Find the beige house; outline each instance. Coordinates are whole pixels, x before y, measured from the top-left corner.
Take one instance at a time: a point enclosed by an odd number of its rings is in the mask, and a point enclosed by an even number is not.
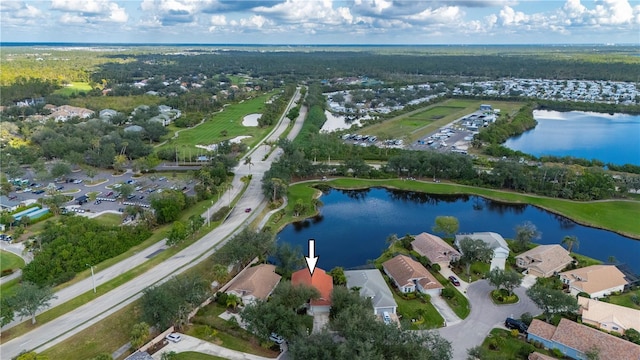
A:
[[[232,280],[226,291],[227,294],[233,294],[241,298],[245,305],[249,305],[259,299],[265,299],[269,296],[281,279],[281,276],[275,273],[275,266],[270,264],[261,264],[247,269]]]
[[[527,269],[528,274],[538,277],[548,277],[554,275],[562,270],[573,261],[568,251],[561,246],[556,244],[557,245],[540,245],[515,257],[517,266],[521,268]]]
[[[411,243],[413,249],[419,254],[426,257],[432,264],[438,264],[443,267],[449,266],[450,262],[459,260],[461,255],[458,251],[438,236],[423,232],[422,234],[416,235]]]
[[[570,292],[574,296],[581,292],[589,294],[591,298],[599,298],[617,291],[622,291],[628,283],[625,278],[624,274],[613,265],[593,265],[590,266],[560,273],[560,278],[563,283],[569,286]]]
[[[616,332],[622,334],[627,330],[632,328],[640,332],[640,311],[630,308],[596,300],[583,297],[578,297],[578,302],[583,323],[592,325],[609,332]]]
[[[405,255],[399,255],[383,263],[383,270],[392,280],[401,292],[406,293],[417,291],[434,296],[439,295],[443,287],[433,275],[420,263]]]

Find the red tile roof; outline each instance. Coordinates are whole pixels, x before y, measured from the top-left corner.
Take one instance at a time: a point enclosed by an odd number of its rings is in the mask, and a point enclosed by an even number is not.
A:
[[[331,305],[331,295],[333,288],[333,282],[332,277],[323,270],[316,267],[312,277],[307,268],[302,269],[293,273],[291,279],[292,285],[298,285],[302,284],[316,288],[320,294],[320,298],[316,300],[313,300],[309,303],[313,306]]]

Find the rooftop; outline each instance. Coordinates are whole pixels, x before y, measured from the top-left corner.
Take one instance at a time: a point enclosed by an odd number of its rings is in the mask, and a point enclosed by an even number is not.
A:
[[[276,265],[266,264],[261,264],[247,269],[231,281],[233,282],[228,286],[227,291],[232,291],[242,296],[250,295],[256,298],[265,299],[273,290],[280,280],[281,276],[275,273]]]
[[[423,233],[416,235],[411,243],[414,250],[419,254],[426,257],[432,263],[451,261],[451,256],[455,256],[459,257],[461,254],[455,249],[438,236],[423,232]]]
[[[293,273],[292,276],[291,281],[293,285],[298,285],[302,284],[316,288],[320,294],[319,298],[310,302],[311,306],[324,305],[331,305],[331,295],[333,288],[333,280],[331,276],[327,274],[324,270],[316,267],[313,273],[313,276],[311,276],[308,269],[304,268]]]
[[[392,293],[379,270],[375,269],[369,269],[367,270],[352,270],[344,272],[347,279],[347,287],[350,288],[356,287],[360,288],[360,295],[363,297],[370,298],[374,307],[395,307],[397,306]]]
[[[433,289],[444,288],[432,274],[420,263],[405,255],[398,255],[393,258],[384,262],[383,266],[391,277],[399,284],[402,286],[414,284],[414,280],[418,282],[424,289]]]
[[[579,296],[578,298],[578,302],[581,308],[581,313],[584,320],[588,320],[600,323],[614,323],[619,325],[625,329],[633,328],[640,331],[640,310],[636,310],[631,308]]]
[[[587,293],[593,293],[627,284],[624,274],[613,265],[594,265],[586,267],[560,273],[560,276],[569,280],[572,286],[581,290]]]
[[[559,245],[555,244],[556,245],[540,245],[517,256],[516,259],[522,259],[528,262],[532,262],[526,268],[534,267],[543,273],[547,273],[555,270],[559,268],[561,269],[572,262],[573,260],[566,249]]]

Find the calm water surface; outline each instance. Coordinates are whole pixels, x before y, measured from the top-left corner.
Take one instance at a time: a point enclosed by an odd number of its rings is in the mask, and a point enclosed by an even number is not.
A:
[[[564,112],[536,110],[533,115],[539,124],[534,128],[517,137],[511,138],[505,143],[506,147],[536,156],[550,155],[561,156],[570,156],[588,159],[597,159],[607,163],[640,165],[640,116],[636,115],[617,114],[613,115],[580,111]]]
[[[619,261],[629,264],[635,272],[640,272],[640,242],[611,232],[582,226],[572,221],[529,205],[508,205],[475,196],[444,196],[373,188],[368,190],[356,191],[331,190],[320,198],[324,204],[318,217],[286,226],[279,235],[278,241],[283,241],[302,248],[303,253],[307,254],[307,241],[312,238],[316,240],[316,253],[319,257],[318,266],[328,271],[337,265],[347,268],[365,265],[368,260],[377,258],[387,246],[386,239],[390,234],[404,235],[430,232],[436,217],[445,215],[458,217],[460,224],[460,232],[473,232],[490,231],[499,233],[506,238],[514,238],[515,227],[525,221],[532,221],[543,235],[537,242],[543,244],[559,244],[565,235],[576,235],[580,243],[576,252],[604,261],[613,255]]]

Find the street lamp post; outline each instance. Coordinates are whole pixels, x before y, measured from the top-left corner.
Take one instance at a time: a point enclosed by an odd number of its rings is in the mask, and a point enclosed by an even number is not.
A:
[[[89,266],[91,270],[92,281],[93,285],[93,292],[96,293],[96,288],[94,272],[94,267],[92,265],[86,264],[86,266]]]

